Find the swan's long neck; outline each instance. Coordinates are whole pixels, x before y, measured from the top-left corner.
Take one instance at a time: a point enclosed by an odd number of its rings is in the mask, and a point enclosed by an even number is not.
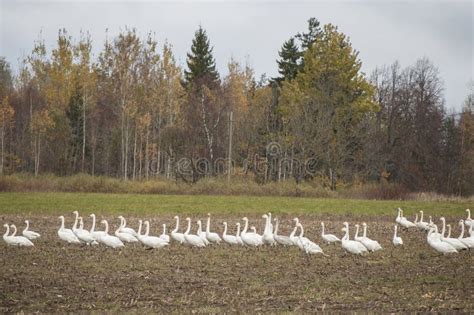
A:
[[[8,236],[9,232],[9,226],[8,225],[4,226],[6,227],[6,231],[3,236],[4,238]]]
[[[464,223],[460,224],[461,226],[461,233],[459,237],[457,238],[462,239],[464,236]]]
[[[470,209],[466,209],[466,211],[468,214],[467,220],[471,220],[471,214]]]
[[[420,211],[420,221],[418,221],[422,223],[423,221],[423,211]]]
[[[276,221],[275,226],[274,235],[277,236],[278,234],[279,222],[278,218],[277,220],[274,221]]]
[[[248,220],[245,220],[245,224],[243,230],[242,229],[242,234],[243,234],[247,233],[248,225]]]
[[[395,239],[397,236],[397,225],[395,225],[394,229],[394,233],[393,238]]]
[[[145,232],[145,236],[148,236],[149,235],[150,225],[148,221],[145,221],[145,226],[146,230]]]
[[[298,227],[296,225],[290,235],[290,238],[293,238],[296,233]]]
[[[210,231],[210,216],[208,216],[207,220],[206,233],[209,233]]]
[[[355,236],[353,237],[357,238],[358,237],[359,227],[360,226],[356,226],[356,229]]]
[[[180,217],[176,216],[176,224],[175,229],[171,232],[175,232],[174,233],[178,231],[179,229],[179,218]]]
[[[166,233],[166,224],[161,225],[163,226],[163,233],[161,234],[165,235]]]
[[[92,216],[92,225],[90,231],[90,233],[93,233],[95,229],[96,219],[94,214],[90,215]]]
[[[61,217],[60,220],[61,220],[61,224],[60,229],[64,229],[65,227],[64,217]]]
[[[79,229],[82,230],[83,230],[83,224],[84,226],[83,222],[82,217],[79,221]]]
[[[104,220],[105,229],[104,233],[105,231],[105,234],[108,234],[109,229],[108,222]]]
[[[12,225],[13,232],[11,236],[15,236],[17,232],[17,229],[15,225]]]
[[[269,231],[269,219],[268,214],[265,219],[265,221],[264,234],[267,234]]]
[[[239,223],[237,226],[237,228],[236,237],[240,237],[240,230],[241,228]]]
[[[198,231],[197,229],[199,235],[200,234],[202,233],[202,225],[201,221],[199,221],[197,222],[198,226]]]
[[[188,225],[186,230],[184,234],[187,234],[185,235],[189,234],[191,227],[191,220],[186,220],[188,221]]]
[[[26,223],[26,227],[25,227],[24,231],[28,231],[29,227],[29,221],[27,220],[24,222]]]
[[[345,240],[349,240],[349,226],[347,225],[345,225],[346,232],[344,238]]]
[[[304,235],[304,230],[302,225],[297,225],[300,227],[301,231],[299,237],[303,237]]]
[[[441,236],[444,238],[446,230],[445,220],[442,220],[443,226],[442,224],[442,229]]]
[[[450,238],[451,234],[451,225],[448,225],[448,233],[447,238]]]
[[[122,216],[123,224],[123,228],[127,227],[126,226],[126,222],[127,223],[125,218],[123,217]]]
[[[363,227],[363,236],[365,239],[366,235],[367,227],[365,224]]]
[[[76,230],[77,229],[78,219],[78,214],[79,213],[75,212],[75,221],[73,226],[73,230]]]
[[[418,223],[418,214],[415,214],[415,218],[414,222],[415,224]]]
[[[325,233],[325,228],[324,223],[321,223],[322,230],[321,235],[324,235]]]
[[[137,231],[138,236],[141,236],[142,224],[144,223],[140,220],[139,219],[139,224],[138,233]]]
[[[224,223],[224,227],[223,236],[226,236],[227,232],[227,223]]]

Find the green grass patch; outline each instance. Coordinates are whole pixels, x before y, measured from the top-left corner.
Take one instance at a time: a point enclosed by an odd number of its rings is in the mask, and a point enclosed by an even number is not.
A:
[[[0,213],[7,214],[19,213],[32,214],[37,213],[54,214],[77,210],[79,211],[107,213],[193,213],[200,214],[209,212],[214,213],[239,213],[244,214],[261,213],[270,211],[274,213],[328,214],[383,215],[395,215],[395,209],[400,206],[409,217],[417,211],[422,210],[431,215],[447,215],[464,216],[466,208],[472,207],[472,201],[416,201],[341,199],[283,197],[231,196],[185,195],[118,194],[42,192],[30,192],[28,193],[0,193]]]

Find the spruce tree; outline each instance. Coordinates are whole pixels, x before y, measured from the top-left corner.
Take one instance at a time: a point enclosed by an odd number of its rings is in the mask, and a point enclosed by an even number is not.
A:
[[[277,61],[278,67],[278,71],[281,76],[280,78],[277,78],[277,81],[289,80],[290,81],[295,78],[297,73],[299,69],[299,61],[301,57],[301,53],[298,48],[293,37],[286,41],[283,45],[279,53],[281,59]]]
[[[210,42],[205,31],[200,25],[199,28],[195,33],[195,37],[192,41],[191,52],[187,54],[187,66],[189,70],[185,70],[185,85],[188,86],[191,84],[203,79],[209,82],[217,82],[219,79],[219,75],[216,69],[215,61],[212,52],[213,48],[210,46]]]

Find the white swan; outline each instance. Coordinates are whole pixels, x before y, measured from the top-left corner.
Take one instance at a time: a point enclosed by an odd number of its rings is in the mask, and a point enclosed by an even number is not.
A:
[[[36,239],[40,237],[40,234],[36,232],[32,231],[29,230],[29,221],[27,220],[23,221],[25,222],[26,226],[24,230],[22,231],[22,235],[27,238],[31,240],[32,240]]]
[[[175,229],[171,231],[171,235],[172,239],[181,244],[185,243],[186,241],[184,237],[184,234],[178,232],[179,228],[179,218],[180,217],[176,216],[173,218],[176,220],[176,224]]]
[[[15,238],[11,236],[7,235],[10,233],[10,228],[8,224],[6,224],[2,225],[6,228],[6,231],[3,236],[4,241],[9,245],[17,246],[19,245]]]
[[[474,221],[471,217],[471,214],[470,209],[466,209],[465,211],[467,212],[467,217],[465,221],[464,219],[465,224],[470,227],[474,227]],[[471,232],[470,235],[472,236]]]
[[[201,220],[198,220],[197,223],[198,227],[197,232],[197,234],[202,240],[206,246],[210,244],[210,243],[206,237],[206,232],[202,230],[202,224]]]
[[[270,216],[266,214],[265,214],[261,217],[265,219],[265,223],[264,232],[262,236],[262,241],[264,244],[275,245],[275,241],[273,235],[273,228],[272,228],[270,220],[271,220]]]
[[[410,221],[405,217],[403,217],[403,210],[399,208],[399,214],[400,218],[398,223],[403,227],[407,228],[416,227],[416,224]]]
[[[453,253],[457,253],[457,251],[453,246],[446,242],[440,241],[442,240],[437,237],[439,236],[433,236],[433,233],[437,232],[437,227],[438,226],[435,225],[431,226],[427,236],[427,241],[430,246],[435,250],[438,252],[445,254]]]
[[[71,229],[66,229],[65,226],[65,221],[64,216],[60,216],[59,218],[61,222],[61,225],[57,233],[60,239],[69,243],[70,244],[72,243],[77,244],[81,243],[81,242],[73,232]]]
[[[321,222],[321,229],[322,227],[321,235],[322,239],[329,244],[331,243],[340,242],[340,239],[336,236],[332,234],[325,234],[325,226],[324,222]]]
[[[191,220],[188,216],[186,219],[187,223],[188,221],[188,226],[184,234],[184,237],[186,241],[186,243],[194,247],[205,247],[206,245],[205,243],[200,236],[191,234],[188,233],[190,233],[191,225]]]
[[[237,236],[231,235],[227,235],[227,222],[223,222],[224,230],[222,236],[222,238],[224,241],[225,242],[232,245],[238,245],[239,243],[237,239]]]
[[[72,229],[73,233],[75,233],[77,229],[77,225],[79,220],[79,215],[78,211],[74,211],[72,212],[75,216],[75,218],[74,223]]]
[[[299,222],[297,226],[301,229],[300,235],[298,237],[298,247],[302,250],[307,254],[322,254],[326,256],[327,256],[323,251],[320,246],[315,243],[304,236],[304,231],[303,227]]]
[[[166,224],[162,224],[162,226],[163,230],[161,235],[159,237],[163,240],[168,243],[170,242],[170,238],[168,234],[167,236],[166,228]]]
[[[90,233],[94,239],[95,240],[99,242],[101,237],[106,235],[104,231],[95,231],[96,219],[96,217],[94,213],[93,213],[89,216],[92,217],[92,227],[91,225]]]
[[[105,235],[101,237],[100,236],[99,242],[107,246],[115,249],[116,248],[124,247],[123,243],[118,237],[108,234],[109,228],[108,222],[106,220],[102,220],[101,223],[105,225],[105,232],[104,230]]]
[[[375,240],[373,240],[367,237],[367,225],[364,221],[363,223],[363,237],[362,235],[363,240],[362,242],[364,246],[366,246],[368,250],[374,252],[382,249],[381,245]]]
[[[430,230],[429,229],[429,224],[428,222],[424,222],[423,219],[424,213],[421,209],[419,212],[420,212],[420,219],[418,223],[417,224],[418,228],[422,229],[426,231]]]
[[[144,245],[149,248],[161,248],[168,245],[168,242],[165,241],[159,237],[153,236],[149,236],[149,232],[150,226],[149,221],[144,221],[143,223],[145,226],[146,231],[142,236],[141,234],[142,224],[142,220],[139,220],[139,229],[137,235],[140,242]]]
[[[287,246],[291,246],[294,245],[293,241],[288,236],[278,235],[279,223],[279,222],[278,218],[275,218],[275,227],[273,235],[275,242],[281,245]]]
[[[394,233],[393,237],[392,242],[394,246],[399,246],[403,245],[403,241],[401,237],[397,236],[397,233],[398,225],[395,225],[394,228]]]
[[[130,242],[128,243],[134,242],[138,242],[138,240],[136,236],[134,236],[138,234],[136,232],[135,235],[130,234],[132,233],[124,232],[123,228],[125,227],[126,222],[120,216],[118,217],[120,220],[120,224],[118,228],[116,229],[114,233],[116,237],[120,239],[123,242]]]
[[[462,242],[459,239],[453,238],[450,237],[450,231],[448,237],[446,237],[444,236],[445,232],[445,228],[446,224],[445,219],[444,217],[441,217],[440,220],[443,224],[441,235],[441,241],[449,243],[452,246],[457,250],[466,250],[468,247]]]
[[[348,222],[343,222],[344,228],[343,226],[342,231],[346,233],[345,234],[341,240],[341,245],[344,250],[350,253],[354,254],[361,255],[367,252],[367,248],[359,242],[358,241],[350,240],[349,235],[349,226]]]
[[[122,216],[117,217],[121,220],[121,225],[120,232],[123,233],[127,233],[133,236],[136,236],[137,234],[137,233],[133,228],[127,227],[126,226],[127,223],[125,218]]]
[[[236,238],[239,245],[244,245],[244,242],[242,240],[241,235],[240,237],[241,226],[239,222],[237,222],[236,225],[237,227]]]
[[[74,229],[73,232],[80,241],[86,243],[84,244],[91,245],[92,243],[96,243],[95,240],[89,231],[83,229],[83,221],[82,217],[78,217],[79,221],[79,227],[78,229]]]
[[[464,222],[462,219],[459,222],[460,227],[461,225],[461,233],[458,238],[461,242],[471,249],[474,248],[474,237],[472,236],[464,238]],[[472,230],[472,227],[471,228]]]
[[[207,213],[208,218],[207,219],[206,234],[206,239],[211,243],[215,243],[219,244],[222,240],[218,234],[213,232],[210,232],[210,213]]]
[[[28,247],[33,246],[35,245],[27,238],[23,236],[16,236],[17,230],[16,226],[14,225],[9,226],[13,229],[13,232],[11,236],[9,237],[12,237],[17,246],[24,246]]]
[[[256,247],[262,245],[262,237],[255,232],[247,233],[248,227],[248,219],[249,218],[245,217],[241,219],[245,222],[244,228],[241,234],[241,238],[244,243],[249,246],[253,246]]]

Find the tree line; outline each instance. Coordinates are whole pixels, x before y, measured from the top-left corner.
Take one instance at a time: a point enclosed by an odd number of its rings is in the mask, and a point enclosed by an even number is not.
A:
[[[201,26],[195,32],[184,70],[177,64],[170,43],[159,46],[152,33],[141,39],[135,29],[126,28],[116,37],[106,39],[97,58],[93,58],[91,36],[83,32],[75,42],[65,29],[59,30],[55,48],[48,52],[42,39],[37,40],[32,51],[23,61],[16,76],[5,59],[0,57],[1,143],[0,174],[26,172],[36,175],[47,172],[62,175],[85,173],[139,180],[158,176],[193,183],[205,176],[218,176],[215,170],[200,172],[200,157],[211,163],[229,156],[229,124],[232,123],[232,157],[235,167],[246,165],[243,174],[259,182],[288,180],[317,181],[333,190],[342,185],[372,182],[394,182],[412,190],[432,190],[450,194],[469,195],[474,193],[474,87],[467,97],[461,113],[448,113],[444,103],[443,86],[438,69],[429,59],[422,58],[412,65],[404,68],[396,62],[376,69],[368,76],[361,71],[362,62],[348,37],[331,24],[321,25],[317,19],[310,18],[306,30],[283,42],[276,65],[279,74],[276,78],[256,77],[252,67],[232,59],[228,63],[228,73],[224,76],[218,73],[207,33]],[[181,157],[187,157],[186,172],[177,171]],[[278,143],[278,151],[269,157],[268,143]],[[306,172],[298,161],[310,161],[311,172]],[[263,173],[258,171],[257,161],[266,163]],[[270,158],[278,167],[268,167]]]

